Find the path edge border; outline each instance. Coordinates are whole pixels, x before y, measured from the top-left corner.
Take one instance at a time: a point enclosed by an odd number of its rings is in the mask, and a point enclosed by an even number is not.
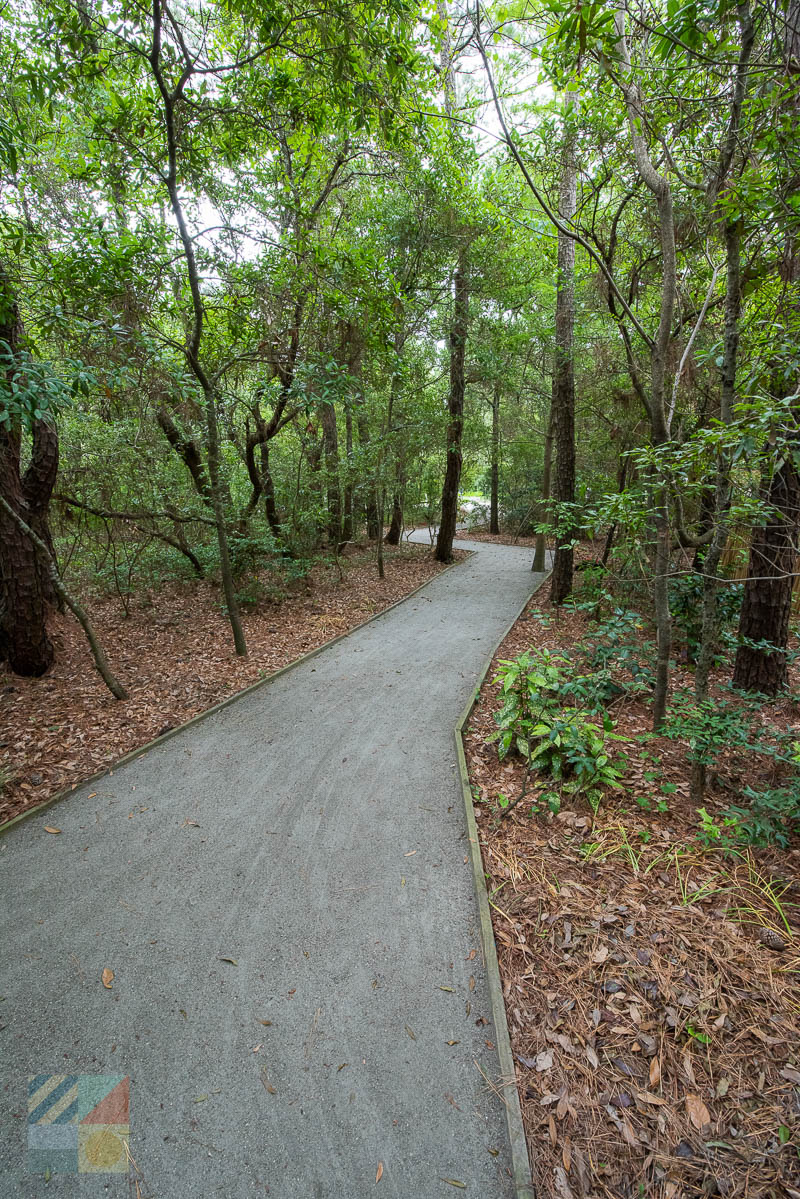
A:
[[[522,1117],[509,1032],[480,845],[463,739],[464,729],[478,701],[480,692],[497,651],[534,597],[549,579],[551,572],[547,571],[531,592],[492,650],[474,686],[472,695],[454,728],[457,762],[465,808],[474,887],[478,903],[481,941],[494,1025],[503,1091],[503,1099],[510,1145],[513,1183],[517,1199],[535,1199],[530,1160]]]
[[[298,657],[262,678],[198,713],[194,717],[121,756],[86,778],[60,789],[47,799],[0,824],[0,838],[17,825],[41,813],[70,796],[79,788],[96,782],[226,708],[244,696],[272,683],[280,677],[375,621],[416,595],[432,582],[452,569],[464,564],[476,551],[466,550],[468,557],[460,562],[452,562],[404,596],[340,634]]]

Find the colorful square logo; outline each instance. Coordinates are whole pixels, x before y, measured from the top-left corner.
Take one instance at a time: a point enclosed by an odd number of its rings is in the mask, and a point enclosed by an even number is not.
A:
[[[128,1167],[130,1087],[129,1078],[122,1076],[69,1075],[41,1074],[28,1078],[28,1171],[34,1173],[125,1173]]]

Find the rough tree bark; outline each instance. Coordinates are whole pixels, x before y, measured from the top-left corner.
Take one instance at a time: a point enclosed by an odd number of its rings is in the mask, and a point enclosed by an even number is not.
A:
[[[800,476],[796,463],[800,450],[800,379],[795,378],[792,433],[789,439],[792,452],[782,452],[780,461],[774,463],[762,490],[762,498],[771,511],[766,523],[753,530],[739,629],[740,641],[766,642],[775,649],[758,649],[750,644],[740,643],[734,665],[733,686],[773,696],[787,685],[787,650],[793,588],[800,549]],[[800,115],[800,90],[797,83],[797,72],[800,61],[800,1],[792,0],[787,11],[784,40],[786,101],[796,115]],[[789,319],[796,321],[800,305],[800,247],[796,237],[789,235],[782,265],[784,291],[779,318],[785,325]],[[795,148],[790,165],[792,178],[790,186],[795,189],[800,162]],[[778,399],[786,394],[779,383],[773,390]]]
[[[0,429],[0,494],[7,503],[0,512],[0,658],[5,657],[14,672],[24,676],[41,676],[53,662],[54,650],[47,632],[47,615],[56,593],[30,539],[23,531],[19,520],[33,527],[49,549],[52,545],[48,521],[49,504],[58,469],[58,435],[54,424],[48,420],[36,420],[33,425],[31,456],[27,470],[21,471],[21,421]],[[7,361],[6,374],[9,380],[15,370],[14,359],[24,342],[24,333],[16,301],[4,272],[0,269],[0,342]]]
[[[464,366],[468,323],[469,297],[469,276],[466,247],[459,249],[458,263],[454,280],[454,308],[450,336],[450,387],[448,403],[449,421],[447,432],[447,455],[441,507],[441,519],[434,556],[438,561],[446,563],[452,561],[452,546],[456,531],[459,487],[463,457],[461,448],[465,386]]]
[[[81,624],[90,646],[96,668],[114,697],[121,700],[128,698],[128,694],[113,674],[86,611],[66,588],[59,576],[55,562],[46,543],[25,521],[0,494],[0,513],[13,522],[28,541],[49,576],[54,591]]]
[[[760,649],[742,642],[737,649],[732,684],[738,688],[772,696],[787,685],[787,647],[791,613],[792,594],[800,551],[798,532],[800,528],[800,474],[788,454],[772,471],[763,488],[762,497],[772,512],[765,524],[753,530],[748,567],[738,633],[740,640],[769,643],[775,649]]]

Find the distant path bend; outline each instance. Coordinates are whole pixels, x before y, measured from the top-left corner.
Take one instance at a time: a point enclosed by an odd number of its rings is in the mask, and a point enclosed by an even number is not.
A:
[[[498,1074],[452,730],[496,641],[538,583],[526,549],[469,542],[470,560],[432,580],[419,594],[309,660],[0,838],[0,909],[3,913],[0,1024],[3,1067],[0,1089],[0,1195],[42,1196],[44,1178],[26,1173],[27,1076],[54,1073],[131,1076],[131,1153],[141,1172],[142,1199],[203,1199],[269,1195],[281,1199],[429,1199],[461,1193],[443,1179],[460,1180],[474,1199],[505,1199],[512,1194],[509,1151],[502,1104],[486,1084]],[[47,1194],[128,1196],[126,1177],[107,1173],[93,1181],[53,1177]],[[111,991],[99,981],[105,967],[115,972]]]

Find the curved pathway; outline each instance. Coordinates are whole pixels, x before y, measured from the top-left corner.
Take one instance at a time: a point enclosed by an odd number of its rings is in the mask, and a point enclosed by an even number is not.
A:
[[[266,1195],[287,1199],[432,1198],[460,1193],[494,1199],[512,1195],[503,1105],[491,1088],[499,1072],[485,981],[452,729],[492,648],[540,578],[530,572],[530,550],[463,542],[475,554],[405,602],[318,655],[19,826],[0,839],[0,908],[3,912],[0,1021],[0,1195],[44,1196],[44,1178],[27,1172],[27,1076],[51,1074],[127,1075],[131,1080],[131,1155],[137,1164],[141,1199],[185,1199]],[[54,1174],[47,1195],[128,1195],[127,1177],[107,1172],[95,1178]],[[115,971],[110,990],[100,983],[104,968]]]

